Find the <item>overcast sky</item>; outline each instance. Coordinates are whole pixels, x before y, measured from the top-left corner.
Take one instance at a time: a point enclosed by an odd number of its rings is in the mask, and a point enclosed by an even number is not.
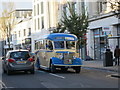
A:
[[[0,0],[0,15],[2,12],[3,8],[2,3],[5,2],[14,2],[15,8],[18,9],[32,9],[32,1],[34,0]]]

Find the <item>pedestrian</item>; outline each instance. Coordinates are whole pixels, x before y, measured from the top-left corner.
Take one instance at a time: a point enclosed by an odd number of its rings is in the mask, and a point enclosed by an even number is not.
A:
[[[35,65],[38,70],[40,70],[40,62],[39,59],[40,61],[39,57],[37,57],[37,55],[39,51],[39,50],[35,52],[37,59],[36,60]]]
[[[116,66],[118,64],[119,67],[119,60],[120,54],[120,50],[118,46],[119,45],[117,45],[114,51],[115,63]]]

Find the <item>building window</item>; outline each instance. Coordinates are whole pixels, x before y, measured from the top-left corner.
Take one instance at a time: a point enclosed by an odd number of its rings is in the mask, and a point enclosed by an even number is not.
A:
[[[45,13],[44,12],[43,9],[44,5],[43,7],[43,2],[41,2],[41,14]]]
[[[10,41],[12,42],[12,34],[10,37]]]
[[[76,11],[76,2],[73,2],[72,5],[74,6],[72,6],[74,11]]]
[[[34,16],[36,16],[36,6],[34,4]]]
[[[24,28],[24,36],[26,36],[26,30]]]
[[[101,1],[99,6],[100,10],[99,8],[100,12],[102,12],[103,6],[101,5],[103,5]]]
[[[27,29],[29,30],[28,34],[30,37],[31,33],[31,28]]]
[[[34,28],[36,31],[36,18],[34,21]]]
[[[19,11],[16,11],[15,15],[16,13],[16,18],[19,18],[20,16],[20,15]]]
[[[120,36],[120,25],[118,25],[117,27],[118,31],[117,29],[118,36]]]
[[[82,13],[86,12],[85,11],[85,2],[81,2],[82,9]]]
[[[19,32],[19,38],[20,36],[20,30]]]
[[[44,27],[44,17],[41,18],[42,26],[42,30]]]
[[[40,29],[40,21],[38,17],[38,29]]]
[[[37,4],[37,8],[38,12],[37,10],[39,16],[39,4]]]
[[[103,10],[103,3],[101,2],[96,2],[98,3],[97,8],[98,6],[98,14],[102,12]]]
[[[17,35],[15,30],[14,34],[14,38],[17,39]]]

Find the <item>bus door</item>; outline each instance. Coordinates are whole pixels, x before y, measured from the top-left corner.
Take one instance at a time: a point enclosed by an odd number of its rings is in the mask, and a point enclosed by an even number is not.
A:
[[[52,41],[48,40],[46,40],[46,48],[45,55],[46,59],[45,57],[46,66],[49,67],[50,62],[50,58],[54,56],[53,49],[53,45]]]
[[[38,56],[40,60],[40,65],[45,66],[45,41],[43,40],[39,40],[39,51]]]

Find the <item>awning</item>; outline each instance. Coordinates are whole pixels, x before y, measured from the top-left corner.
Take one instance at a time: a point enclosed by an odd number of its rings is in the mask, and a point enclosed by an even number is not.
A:
[[[112,37],[108,37],[108,39],[116,39],[120,38],[120,36],[110,36]]]

